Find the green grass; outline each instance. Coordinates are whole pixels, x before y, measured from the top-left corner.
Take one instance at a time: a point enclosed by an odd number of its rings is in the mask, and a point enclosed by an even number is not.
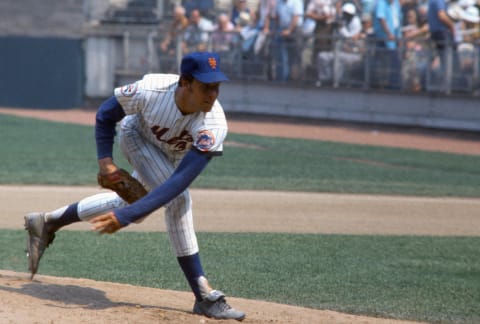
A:
[[[229,140],[255,146],[262,149],[244,149],[228,147],[225,150],[225,157],[214,161],[207,169],[198,183],[198,186],[234,189],[283,190],[347,193],[366,193],[437,196],[480,196],[480,177],[480,156],[471,156],[361,145],[291,139],[287,139],[231,134]]]
[[[366,315],[426,321],[434,323],[480,323],[480,237],[437,237],[275,234],[259,233],[198,233],[205,270],[211,281],[230,295]],[[195,183],[193,187],[242,189],[436,196],[480,197],[480,157],[318,141],[297,140],[230,134],[223,157],[215,158]],[[122,232],[112,236],[98,236],[90,232],[60,231],[55,242],[45,255],[40,268],[42,274],[88,278],[178,290],[188,290],[165,233],[144,233]],[[2,161],[0,184],[96,185],[96,166],[93,127],[64,124],[0,115],[0,154]],[[25,231],[0,229],[0,269],[27,271],[24,249]],[[121,166],[129,168],[116,147],[115,158]]]
[[[227,139],[224,156],[214,159],[199,178],[194,182],[193,187],[228,189],[242,189],[380,194],[438,196],[480,197],[480,156],[473,156],[391,148],[307,140],[277,138],[230,134]],[[95,185],[97,169],[93,127],[57,123],[0,115],[0,129],[2,165],[0,169],[0,184],[30,184]],[[116,147],[115,159],[123,167],[129,168]],[[249,147],[238,147],[240,143]]]
[[[223,289],[231,295],[321,309],[327,309],[356,314],[444,323],[476,323],[480,321],[480,238],[450,237],[439,237],[381,236],[245,233],[199,233],[203,261],[207,274],[216,287]],[[122,232],[112,236],[99,236],[93,233],[72,231],[60,231],[54,243],[44,256],[39,272],[43,274],[84,278],[177,290],[189,290],[173,255],[165,233],[144,233]],[[0,268],[18,271],[26,271],[26,263],[23,257],[24,235],[22,231],[0,230]]]

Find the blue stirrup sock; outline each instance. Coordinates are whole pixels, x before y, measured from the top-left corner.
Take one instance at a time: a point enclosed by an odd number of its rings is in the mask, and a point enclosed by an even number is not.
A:
[[[184,274],[198,302],[203,300],[201,288],[199,284],[199,278],[204,276],[204,274],[200,260],[199,254],[197,253],[189,256],[177,257],[177,259]]]
[[[62,212],[59,212],[61,209],[47,214],[46,218],[48,230],[52,231],[56,231],[62,227],[82,220],[79,218],[77,209],[78,207],[78,202],[70,205]]]

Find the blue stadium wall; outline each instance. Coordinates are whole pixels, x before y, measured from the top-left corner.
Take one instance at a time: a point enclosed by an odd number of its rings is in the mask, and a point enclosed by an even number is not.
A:
[[[5,36],[0,38],[0,106],[11,107],[58,109],[81,107],[83,103],[85,76],[84,78],[84,55],[82,47],[82,39],[62,38],[45,38],[31,37]]]

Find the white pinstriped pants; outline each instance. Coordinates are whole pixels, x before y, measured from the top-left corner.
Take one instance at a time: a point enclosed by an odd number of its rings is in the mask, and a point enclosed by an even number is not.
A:
[[[122,122],[119,134],[119,146],[134,170],[133,175],[141,181],[145,186],[149,190],[162,184],[171,176],[181,159],[168,158],[163,151],[146,140],[141,136],[136,129],[138,122],[136,116],[126,116]],[[188,190],[186,190],[165,206],[165,218],[166,226],[172,246],[177,257],[191,255],[197,253],[199,249],[193,224],[193,218],[191,206],[192,202]],[[112,192],[99,194],[84,199],[79,202],[78,209],[78,213],[80,218],[85,221],[116,208],[127,205],[118,195]]]

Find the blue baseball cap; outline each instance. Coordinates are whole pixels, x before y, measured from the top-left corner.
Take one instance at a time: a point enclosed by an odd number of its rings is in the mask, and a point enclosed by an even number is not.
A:
[[[228,79],[224,73],[220,69],[220,58],[217,53],[209,52],[192,52],[183,57],[181,64],[180,70],[181,74],[192,75],[194,78],[203,83],[213,83],[225,81],[228,81]]]

